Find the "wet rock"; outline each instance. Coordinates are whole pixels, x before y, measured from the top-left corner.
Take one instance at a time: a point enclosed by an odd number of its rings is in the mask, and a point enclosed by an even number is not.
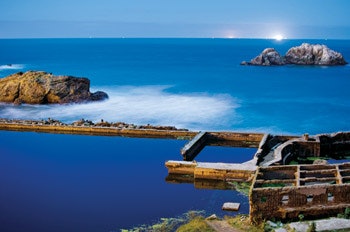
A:
[[[60,104],[67,103],[77,103],[103,100],[109,97],[107,94],[100,91],[92,94],[89,89],[90,87],[90,81],[86,78],[79,78],[71,76],[55,76],[50,73],[38,71],[29,71],[24,73],[17,73],[4,78],[0,79],[0,102],[5,102],[19,104],[23,103],[32,104],[49,104],[56,103]]]
[[[285,64],[284,58],[273,48],[265,48],[262,53],[250,61],[249,62],[245,61],[242,62],[241,65],[257,65],[266,66],[277,65],[281,65]]]
[[[340,53],[330,49],[325,45],[315,44],[315,45],[304,43],[302,45],[290,48],[285,56],[286,62],[290,64],[307,65],[343,65],[347,64],[343,57]]]
[[[218,218],[216,214],[214,214],[210,215],[210,216],[205,219],[207,220],[217,220]]]
[[[285,56],[281,56],[275,49],[271,48],[267,48],[260,54],[256,57],[250,61],[243,61],[240,65],[255,65],[262,66],[283,65],[287,64],[304,65],[322,65],[326,66],[343,65],[347,64],[347,63],[341,53],[335,51],[330,49],[325,45],[304,43],[299,46],[293,47],[288,50]]]

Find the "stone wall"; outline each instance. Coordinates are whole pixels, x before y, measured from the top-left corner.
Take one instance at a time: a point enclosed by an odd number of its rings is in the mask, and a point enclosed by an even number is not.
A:
[[[336,165],[299,165],[266,167],[258,169],[254,178],[250,194],[250,218],[253,223],[258,223],[266,219],[274,218],[283,220],[286,219],[298,219],[298,215],[302,214],[306,217],[332,216],[344,212],[345,208],[350,207],[350,163]]]

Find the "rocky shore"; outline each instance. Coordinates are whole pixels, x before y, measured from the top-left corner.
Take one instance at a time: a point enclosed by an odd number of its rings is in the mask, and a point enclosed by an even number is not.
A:
[[[95,123],[89,120],[81,119],[72,123],[68,124],[62,122],[54,119],[49,118],[45,120],[27,120],[5,119],[0,119],[0,124],[8,124],[25,125],[40,126],[44,125],[49,126],[60,126],[87,127],[92,128],[90,127],[102,128],[129,129],[159,130],[170,131],[188,131],[188,129],[178,129],[173,126],[157,126],[148,124],[146,125],[140,125],[130,124],[122,122],[109,122],[102,120],[99,122]]]
[[[271,66],[278,65],[276,66],[292,64],[297,65],[309,65],[328,66],[343,65],[347,64],[342,54],[333,50],[329,49],[326,45],[304,43],[299,46],[293,47],[288,50],[285,56],[281,56],[274,48],[267,48],[263,50],[261,54],[254,58],[249,61],[245,61],[241,62],[241,65]]]
[[[39,71],[28,71],[24,73],[20,72],[0,79],[0,102],[19,104],[25,103],[28,104],[55,104],[78,103],[103,100],[108,98],[107,94],[101,91],[93,93],[90,92],[90,80],[86,78],[81,78],[70,76],[56,76],[50,73]]]

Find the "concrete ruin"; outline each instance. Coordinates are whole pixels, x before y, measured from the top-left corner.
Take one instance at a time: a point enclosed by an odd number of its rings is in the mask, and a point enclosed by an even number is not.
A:
[[[259,222],[265,219],[277,218],[284,219],[295,219],[301,214],[307,217],[317,217],[334,215],[343,212],[350,204],[350,163],[327,165],[287,165],[293,160],[313,157],[343,159],[350,156],[350,132],[342,132],[331,134],[324,134],[313,136],[306,134],[302,137],[290,136],[276,136],[268,134],[227,132],[205,132],[201,133],[174,128],[149,126],[143,127],[138,127],[125,124],[115,126],[102,124],[85,125],[86,121],[81,125],[67,125],[55,120],[43,121],[9,120],[0,119],[0,130],[29,131],[55,133],[139,137],[184,139],[191,139],[181,152],[184,161],[169,161],[165,163],[169,173],[166,181],[176,183],[194,183],[196,188],[215,189],[232,189],[229,181],[252,181],[250,192],[250,217],[253,222]],[[251,160],[240,164],[191,162],[205,146],[258,147],[257,151]]]
[[[346,159],[350,154],[350,132],[338,132],[338,133],[310,136],[306,134],[300,137],[290,136],[276,136],[268,134],[262,135],[257,151],[251,160],[241,164],[192,162],[188,161],[171,161],[165,162],[169,172],[167,182],[184,183],[194,183],[196,188],[223,189],[230,189],[229,181],[252,181],[249,197],[250,205],[250,218],[253,223],[257,223],[273,218],[283,220],[298,220],[298,216],[302,214],[305,218],[319,218],[325,216],[333,216],[343,212],[346,208],[350,207],[350,163],[313,165],[309,164],[288,165],[293,161],[300,163],[313,161],[313,159],[308,160],[308,158]],[[200,133],[181,150],[184,160],[193,160],[208,143],[215,140],[208,133]]]
[[[343,159],[350,154],[350,132],[337,132],[339,133],[327,134],[323,134],[312,136],[305,134],[301,137],[288,139],[284,136],[273,136],[268,134],[264,136],[255,155],[258,161],[257,165],[265,167],[273,165],[284,165],[289,164],[292,160],[301,159],[306,159],[309,157],[321,157],[337,159]]]
[[[250,218],[252,222],[258,224],[264,220],[273,218],[281,220],[288,219],[298,219],[298,216],[302,214],[305,218],[309,218],[327,216],[335,216],[339,213],[343,213],[346,208],[350,206],[350,163],[342,163],[344,164],[324,165],[298,165],[282,166],[260,167],[257,170],[252,184],[249,196],[250,206]]]

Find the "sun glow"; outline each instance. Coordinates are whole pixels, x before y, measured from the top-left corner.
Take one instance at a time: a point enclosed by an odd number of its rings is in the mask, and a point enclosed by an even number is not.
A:
[[[282,41],[280,40],[284,39],[283,35],[279,34],[278,34],[273,37],[273,38],[278,41]]]

